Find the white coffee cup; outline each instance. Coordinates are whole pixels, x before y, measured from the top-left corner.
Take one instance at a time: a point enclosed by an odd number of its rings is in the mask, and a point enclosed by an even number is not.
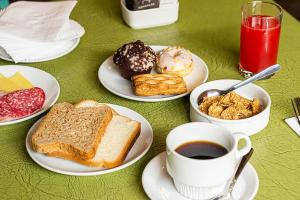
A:
[[[251,143],[250,139],[247,135],[240,133],[231,133],[226,129],[220,126],[208,123],[199,122],[190,123],[184,124],[172,130],[168,135],[166,140],[167,150],[167,161],[166,159],[167,170],[169,174],[173,179],[176,188],[178,192],[187,197],[193,199],[209,199],[217,196],[224,192],[226,186],[233,176],[236,170],[236,168],[242,157],[250,151],[251,147]],[[177,147],[185,143],[195,141],[208,141],[219,144],[227,149],[229,152],[224,155],[216,158],[203,160],[190,158],[181,155],[175,151]],[[242,149],[238,149],[238,141],[245,138],[246,143]]]

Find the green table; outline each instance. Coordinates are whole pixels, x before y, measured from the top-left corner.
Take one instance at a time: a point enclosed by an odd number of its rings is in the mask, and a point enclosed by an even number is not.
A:
[[[61,58],[48,62],[28,64],[46,71],[54,75],[60,83],[61,89],[60,101],[74,101],[86,98],[91,98],[99,101],[122,105],[137,111],[147,118],[153,127],[154,131],[154,140],[151,149],[142,159],[130,167],[114,173],[91,177],[79,177],[63,175],[51,172],[39,166],[30,159],[25,148],[25,138],[28,130],[39,117],[15,125],[0,127],[0,199],[130,199],[147,199],[141,184],[141,175],[146,164],[156,155],[165,150],[165,138],[169,131],[178,125],[189,122],[189,102],[188,97],[172,101],[157,103],[144,103],[123,99],[108,92],[98,81],[97,74],[99,65],[123,43],[140,39],[149,44],[166,45],[180,45],[189,49],[194,53],[202,57],[209,67],[209,80],[223,79],[227,78],[236,79],[242,79],[237,70],[237,64],[239,57],[240,9],[243,0],[217,0],[213,1],[185,0],[180,1],[180,17],[178,22],[172,25],[144,30],[134,30],[125,25],[121,17],[120,5],[118,0],[87,0],[79,2],[72,14],[72,18],[76,20],[85,27],[86,32],[79,45],[73,52]],[[284,13],[278,62],[282,65],[282,70],[275,76],[268,80],[261,81],[257,83],[270,93],[272,100],[271,116],[269,126],[259,133],[251,137],[255,151],[251,162],[257,170],[260,182],[259,190],[255,199],[260,200],[293,200],[300,199],[300,138],[284,123],[283,118],[294,116],[290,102],[290,98],[300,95],[300,23],[288,14]],[[12,64],[0,60],[1,65]]]

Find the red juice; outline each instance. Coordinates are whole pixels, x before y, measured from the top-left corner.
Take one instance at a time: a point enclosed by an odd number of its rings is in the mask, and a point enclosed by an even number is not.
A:
[[[281,27],[279,19],[275,17],[266,16],[262,15],[254,15],[246,18],[242,23],[241,27],[240,48],[240,65],[243,69],[254,73],[258,73],[268,67],[277,63],[277,56],[279,43],[280,29]]]

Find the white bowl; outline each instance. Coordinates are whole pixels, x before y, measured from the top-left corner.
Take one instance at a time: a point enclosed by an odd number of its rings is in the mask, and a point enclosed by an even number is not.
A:
[[[125,0],[121,0],[121,5],[122,15],[124,20],[131,28],[136,29],[140,29],[153,27],[166,25],[171,24],[177,21],[178,17],[179,6],[179,2],[176,0],[162,1],[160,2],[160,6],[157,8],[142,10],[133,11],[128,9],[127,8],[125,4]]]
[[[258,114],[254,116],[245,119],[235,120],[228,120],[220,119],[213,117],[209,116],[198,109],[198,96],[206,90],[211,89],[226,89],[241,81],[237,80],[223,79],[225,80],[218,80],[205,83],[201,85],[194,89],[190,96],[190,120],[194,122],[208,122],[214,124],[220,125],[226,128],[232,132],[240,132],[244,133],[248,135],[252,135],[257,133],[262,130],[266,127],[269,121],[270,110],[271,104],[271,99],[268,93],[262,88],[254,84],[249,84],[238,89],[235,92],[244,97],[250,99],[257,98],[262,102],[263,110]]]

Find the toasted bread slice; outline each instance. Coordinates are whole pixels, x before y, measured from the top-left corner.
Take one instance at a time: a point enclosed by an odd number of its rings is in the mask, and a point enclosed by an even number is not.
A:
[[[141,127],[140,123],[129,118],[124,116],[118,115],[116,110],[112,119],[107,127],[105,132],[98,147],[96,154],[94,158],[89,160],[84,160],[79,157],[68,154],[70,153],[60,151],[50,152],[46,155],[68,159],[85,165],[99,167],[112,168],[121,165],[129,151],[138,137],[140,132]],[[104,106],[92,100],[84,100],[77,104],[76,103],[76,107],[80,107],[93,106],[91,107]]]
[[[41,153],[47,153],[57,151],[68,153],[68,154],[79,158],[83,160],[87,160],[91,159],[95,156],[100,140],[103,135],[108,124],[112,118],[112,111],[109,106],[93,107],[76,107],[69,103],[58,103],[52,107],[52,108],[39,125],[37,129],[32,136],[32,145],[34,150]]]

